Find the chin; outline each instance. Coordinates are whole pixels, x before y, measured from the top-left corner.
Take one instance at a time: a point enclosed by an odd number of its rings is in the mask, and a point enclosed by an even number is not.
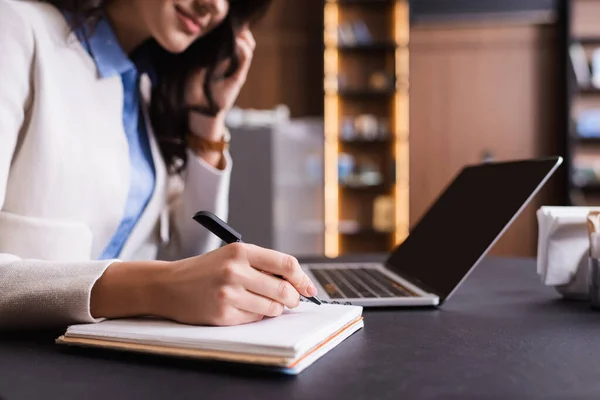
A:
[[[157,40],[162,47],[169,52],[174,53],[182,53],[194,42],[194,38],[182,33],[177,33],[175,34],[168,35],[165,37]]]

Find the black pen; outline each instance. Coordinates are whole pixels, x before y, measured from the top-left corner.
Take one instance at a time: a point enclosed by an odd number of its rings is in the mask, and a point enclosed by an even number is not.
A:
[[[237,242],[239,243],[243,243],[242,236],[213,213],[206,211],[199,211],[193,217],[193,219],[218,237],[225,243],[229,244]],[[318,305],[323,303],[315,296],[313,297],[305,297],[310,301]],[[282,276],[274,275],[281,279],[285,279]]]

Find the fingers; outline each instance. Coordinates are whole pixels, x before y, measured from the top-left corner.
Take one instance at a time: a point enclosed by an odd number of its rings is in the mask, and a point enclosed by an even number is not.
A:
[[[240,67],[237,72],[238,77],[245,80],[249,70],[251,64],[256,43],[254,38],[250,31],[246,30],[239,35],[236,39],[236,41],[239,52]]]
[[[246,258],[251,266],[259,270],[282,276],[301,294],[308,297],[316,295],[317,289],[303,270],[296,259],[289,255],[272,250],[249,244],[243,244]]]
[[[190,78],[190,80],[186,86],[185,96],[185,100],[187,105],[199,105],[204,98],[204,92],[202,84],[205,80],[206,70],[203,68],[194,72]]]
[[[231,63],[231,59],[227,59],[222,61],[215,67],[213,80],[216,81],[220,81],[224,79],[226,73],[229,68]]]
[[[236,307],[241,311],[256,315],[260,315],[270,317],[276,317],[282,314],[284,309],[284,305],[274,300],[246,291],[239,291],[236,301]]]
[[[243,29],[238,35],[236,39],[236,44],[240,53],[240,70],[246,69],[246,71],[241,71],[246,73],[249,68],[250,62],[253,57],[253,53],[256,46],[255,38],[249,29]],[[216,80],[220,80],[224,78],[225,73],[229,67],[230,60],[225,60],[219,64],[215,70]]]
[[[237,39],[237,44],[239,52],[239,58],[240,66],[237,75],[241,77],[245,77],[250,67],[253,54],[253,49],[251,48],[249,43],[242,39]]]
[[[246,42],[250,47],[253,51],[256,47],[256,41],[252,33],[249,29],[245,29],[238,35],[238,39],[239,38]]]
[[[240,309],[232,307],[223,317],[216,318],[212,325],[223,326],[232,326],[237,325],[246,324],[259,321],[264,318],[264,314],[255,313]]]
[[[241,280],[241,284],[249,291],[253,293],[278,302],[290,308],[298,307],[300,299],[298,291],[288,282],[268,274],[259,271],[253,268],[247,268],[245,271],[244,276]]]
[[[256,42],[250,30],[246,29],[239,34],[236,39],[236,43],[239,53],[239,59],[240,65],[235,75],[236,79],[241,79],[245,80],[249,70],[253,56],[254,50],[256,46]],[[225,60],[219,64],[215,70],[215,81],[219,82],[223,80],[230,64],[230,60]]]

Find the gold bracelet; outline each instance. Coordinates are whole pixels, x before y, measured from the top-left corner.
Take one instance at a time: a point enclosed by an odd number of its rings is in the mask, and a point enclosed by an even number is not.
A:
[[[229,148],[229,142],[231,138],[231,134],[227,128],[223,128],[224,132],[220,140],[215,141],[204,138],[202,136],[189,133],[186,138],[186,142],[188,147],[196,152],[203,151],[216,151],[223,152]]]
[[[200,136],[191,133],[187,135],[186,140],[187,146],[191,149],[196,153],[206,151],[211,151],[222,152],[226,151],[229,147],[229,134],[224,134],[220,141],[211,141]]]
[[[221,156],[216,168],[222,171],[226,166],[226,159],[223,153],[229,148],[230,136],[228,129],[224,128],[225,132],[220,141],[211,141],[191,133],[187,135],[186,140],[187,145],[197,156],[201,156],[201,153],[213,151],[215,152],[219,152]]]

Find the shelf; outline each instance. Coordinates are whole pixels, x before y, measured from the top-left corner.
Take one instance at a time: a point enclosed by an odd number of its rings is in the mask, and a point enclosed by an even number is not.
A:
[[[579,185],[581,186],[574,185],[573,188],[574,190],[578,190],[585,193],[600,193],[600,182],[596,183],[590,183],[583,185]]]
[[[337,186],[342,190],[362,192],[371,193],[371,192],[375,193],[379,193],[384,192],[392,188],[388,185],[384,184],[372,185],[352,185],[341,183]]]
[[[367,253],[389,251],[397,237],[406,233],[397,231],[380,231],[373,228],[405,229],[400,222],[408,218],[408,199],[396,195],[400,193],[408,193],[408,181],[397,181],[397,161],[406,156],[404,147],[397,145],[400,136],[404,137],[408,122],[403,120],[408,114],[409,77],[404,69],[409,53],[408,41],[410,18],[409,0],[325,0],[324,25],[325,38],[321,45],[325,49],[323,92],[325,103],[323,117],[327,133],[326,139],[331,145],[324,158],[324,169],[333,171],[337,167],[339,174],[325,174],[324,185],[334,189],[324,199],[324,216],[326,221],[340,220],[336,235],[325,235],[325,254],[343,255],[358,251]],[[394,202],[389,205],[389,226],[373,224],[363,213],[374,213],[380,199],[385,203],[388,199]],[[344,155],[355,158],[352,171],[348,171]],[[359,131],[386,134],[381,136],[358,135]],[[365,24],[371,35],[359,35],[364,26],[353,23]],[[341,221],[340,216],[355,217],[355,221]],[[362,121],[354,118],[365,115],[375,116]],[[402,32],[402,41],[396,36]],[[350,33],[356,29],[355,36]]]
[[[600,145],[600,137],[575,137],[576,142],[582,144],[596,145]]]
[[[600,95],[600,88],[593,87],[589,86],[591,87],[580,87],[577,89],[580,94],[591,95]]]
[[[338,232],[342,235],[347,236],[367,236],[367,235],[371,236],[376,235],[380,236],[389,235],[395,233],[392,231],[388,232],[386,231],[382,231],[376,230],[372,228],[359,228],[361,229],[350,231],[342,231]]]
[[[355,139],[339,139],[340,144],[354,145],[387,144],[391,143],[392,139],[391,137],[378,137],[380,138],[368,139],[359,138]]]
[[[398,46],[393,42],[373,42],[375,43],[353,44],[339,44],[336,48],[340,51],[350,52],[386,51],[396,50]]]
[[[342,89],[337,91],[337,95],[350,98],[366,98],[381,97],[392,96],[397,92],[393,89],[376,90],[374,89]]]
[[[395,0],[327,0],[327,3],[331,3],[341,5],[357,5],[372,6],[391,5],[395,3]]]
[[[572,43],[579,43],[583,45],[600,45],[600,36],[584,36],[580,37],[573,37],[571,40]]]

